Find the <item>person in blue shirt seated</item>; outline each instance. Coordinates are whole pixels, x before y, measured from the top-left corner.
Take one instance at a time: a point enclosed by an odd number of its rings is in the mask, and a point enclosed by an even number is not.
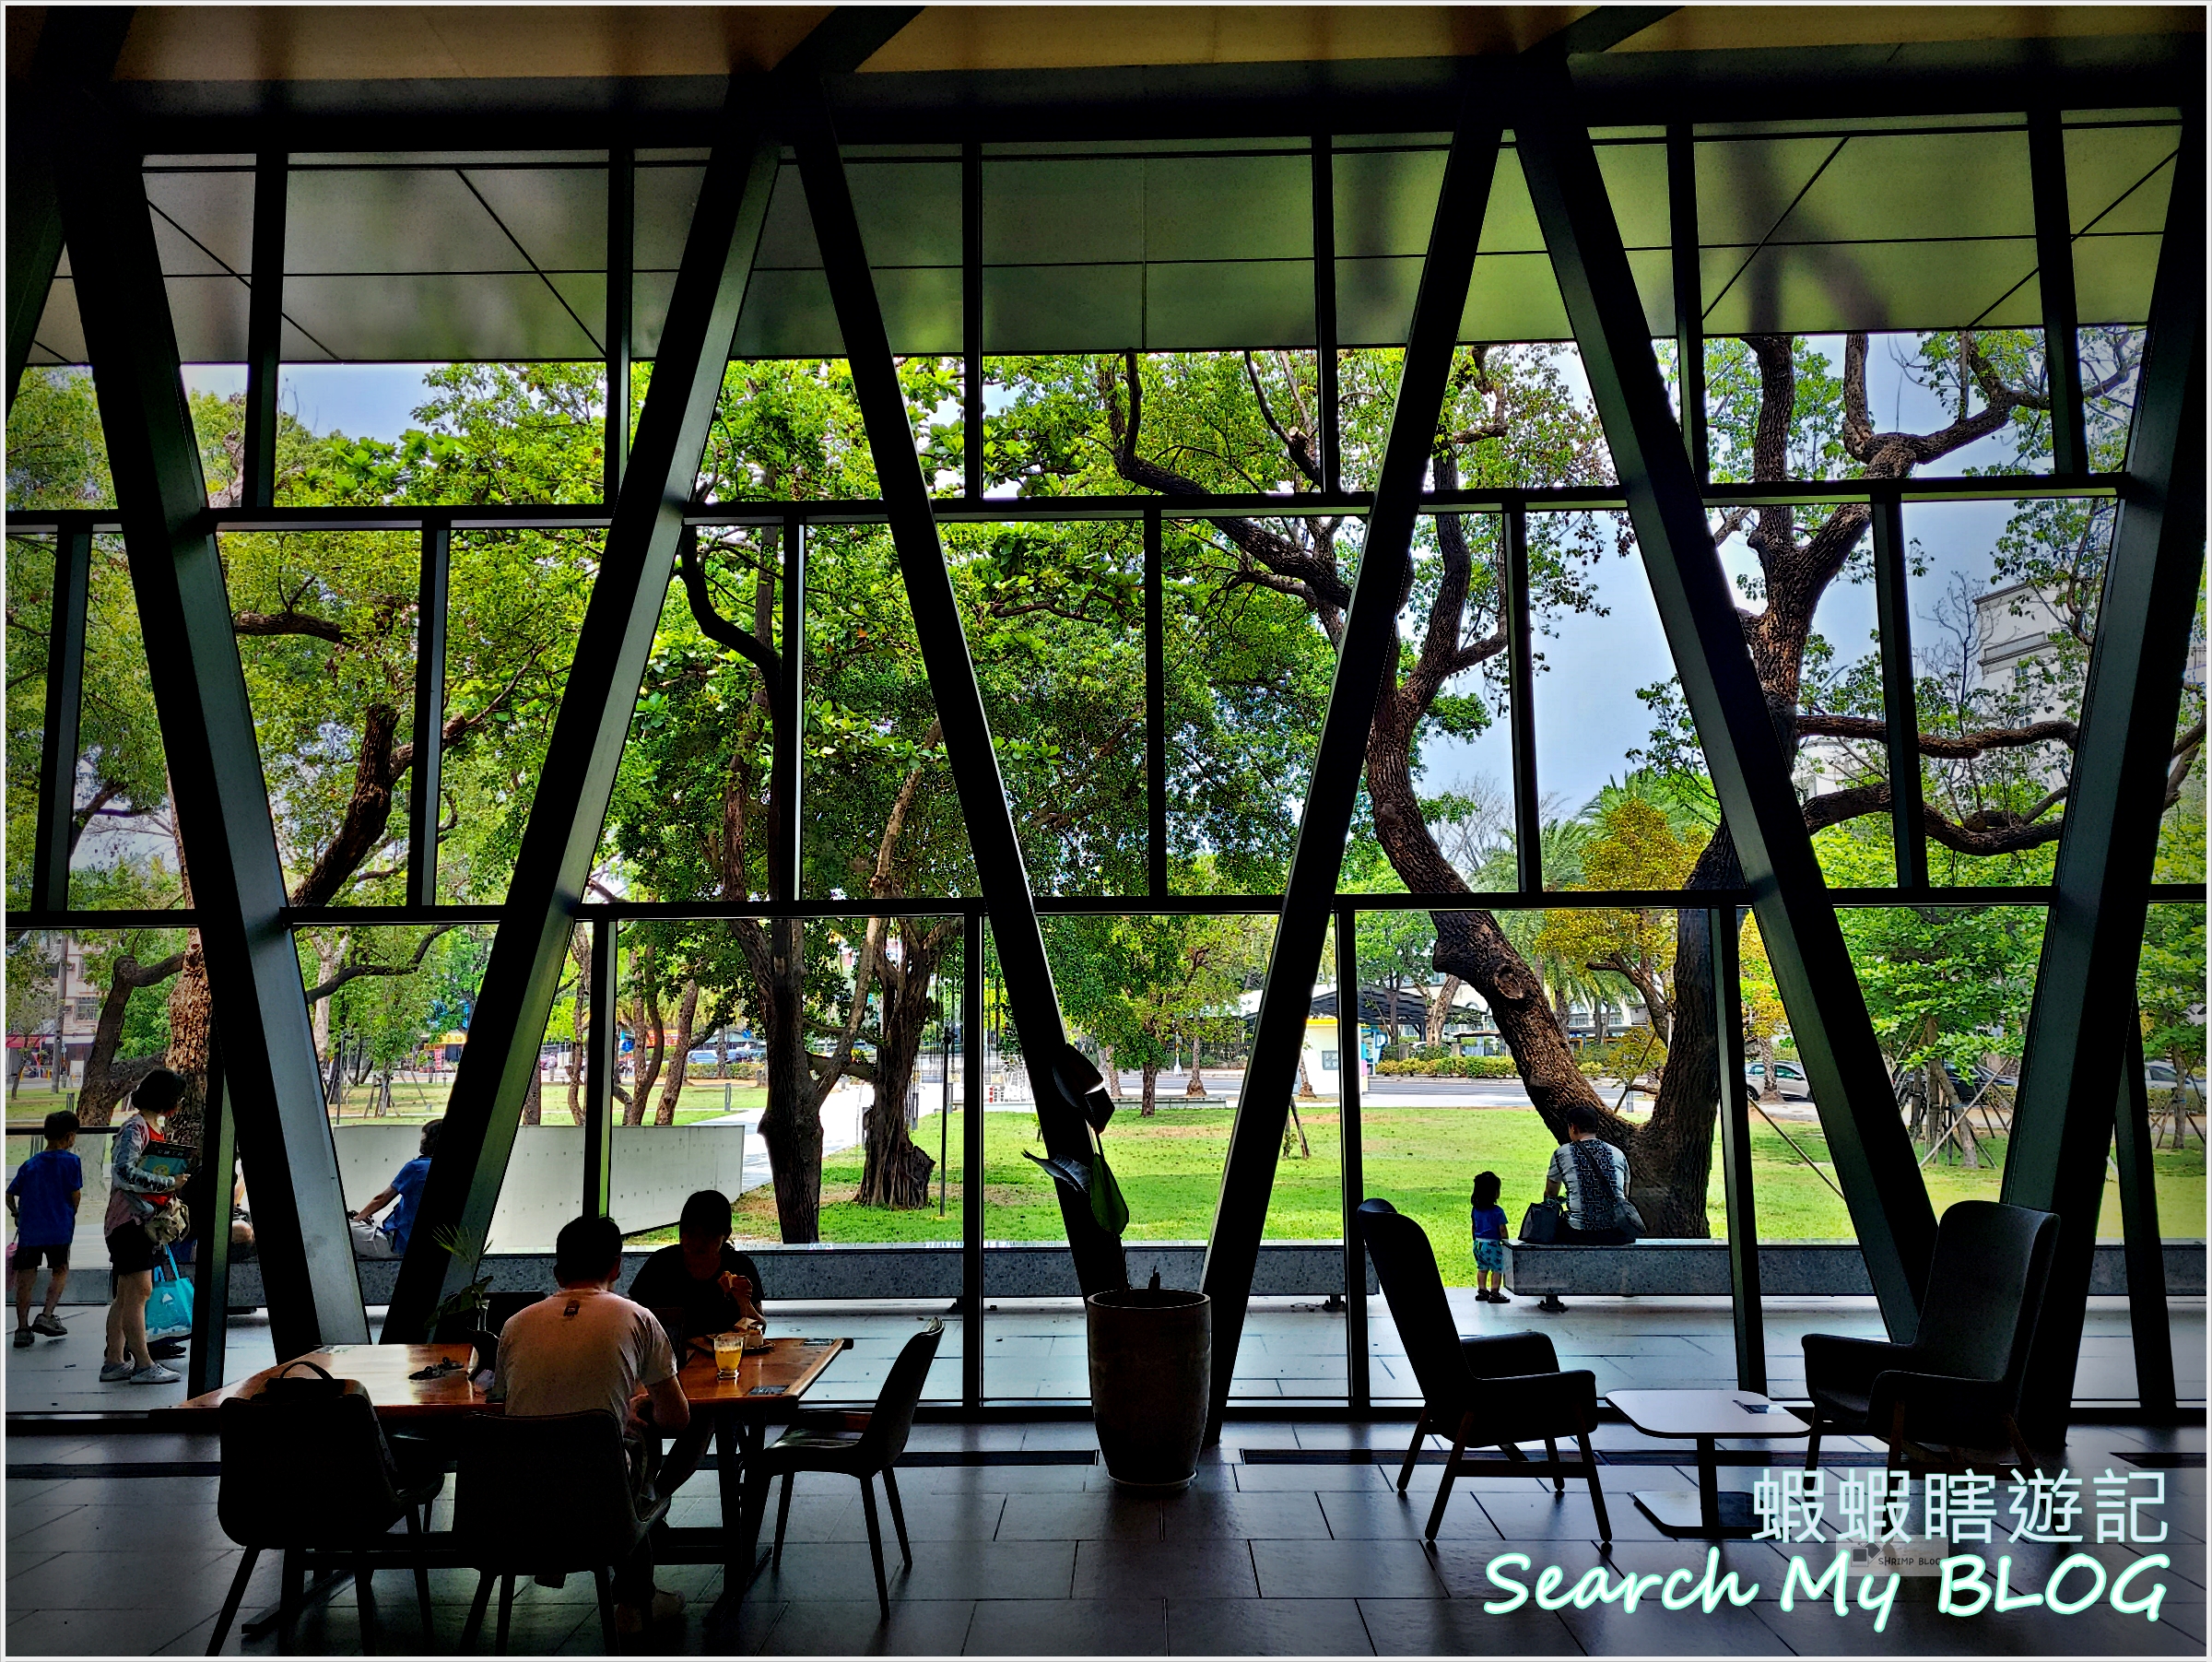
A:
[[[422,1128],[418,1156],[405,1163],[392,1179],[390,1185],[352,1215],[351,1227],[358,1258],[382,1259],[404,1257],[422,1191],[441,1131],[442,1120],[430,1122]],[[380,1224],[376,1219],[387,1207],[392,1209]]]

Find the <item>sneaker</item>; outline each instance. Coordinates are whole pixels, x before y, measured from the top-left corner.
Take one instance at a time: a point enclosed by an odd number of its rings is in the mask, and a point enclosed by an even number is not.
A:
[[[35,1342],[35,1337],[30,1327],[23,1326],[16,1329],[14,1340],[15,1348],[30,1348]]]
[[[137,1385],[168,1385],[181,1383],[182,1376],[158,1361],[127,1375],[127,1382]]]
[[[131,1380],[135,1373],[129,1362],[103,1363],[98,1377],[101,1383],[116,1383]]]
[[[46,1312],[32,1320],[31,1327],[34,1332],[49,1337],[59,1338],[67,1336],[68,1330],[52,1312]]]
[[[650,1608],[635,1605],[618,1605],[615,1610],[618,1634],[628,1636],[642,1633],[648,1624],[671,1621],[680,1615],[684,1608],[684,1598],[680,1592],[655,1589]]]

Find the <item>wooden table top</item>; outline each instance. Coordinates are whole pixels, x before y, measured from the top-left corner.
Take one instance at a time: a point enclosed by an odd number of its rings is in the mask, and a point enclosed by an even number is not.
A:
[[[841,1338],[815,1339],[785,1338],[771,1339],[767,1350],[747,1354],[735,1378],[719,1378],[711,1351],[692,1358],[680,1371],[679,1381],[691,1405],[724,1412],[742,1410],[764,1416],[803,1396],[828,1366],[852,1341]],[[757,1393],[758,1386],[783,1387]]]
[[[465,1344],[337,1346],[312,1352],[298,1360],[317,1363],[335,1377],[359,1379],[382,1415],[395,1418],[445,1416],[498,1409],[465,1371],[474,1350]],[[718,1378],[711,1352],[694,1358],[678,1374],[687,1397],[693,1406],[725,1413],[769,1417],[801,1397],[850,1340],[773,1338],[766,1350],[747,1355],[736,1378]],[[214,1410],[224,1399],[255,1395],[280,1369],[269,1368],[183,1402],[175,1412]],[[413,1380],[407,1375],[451,1358],[464,1367],[434,1380]],[[782,1386],[761,1394],[756,1386]]]
[[[1653,1436],[1677,1438],[1725,1437],[1739,1438],[1790,1437],[1806,1435],[1810,1429],[1806,1422],[1793,1413],[1771,1405],[1768,1398],[1752,1391],[1715,1389],[1650,1389],[1611,1391],[1606,1398],[1638,1430]]]
[[[312,1351],[297,1360],[316,1363],[336,1377],[359,1380],[381,1415],[406,1417],[463,1413],[491,1407],[466,1370],[474,1353],[469,1343],[418,1345],[343,1345]],[[280,1369],[269,1368],[182,1403],[179,1412],[211,1410],[229,1398],[256,1395]],[[458,1360],[464,1366],[438,1379],[422,1381],[407,1378],[410,1373],[448,1360]]]

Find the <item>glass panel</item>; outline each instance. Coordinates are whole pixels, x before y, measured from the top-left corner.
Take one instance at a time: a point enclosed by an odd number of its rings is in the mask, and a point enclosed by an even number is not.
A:
[[[771,772],[782,676],[701,631],[688,584],[680,575],[667,589],[653,654],[647,663],[600,847],[598,875],[610,892],[636,900],[736,899],[770,893],[773,814]],[[782,532],[706,527],[698,534],[697,559],[706,591],[701,598],[721,631],[742,631],[779,666],[782,645]]]
[[[711,501],[767,499],[796,501],[874,498],[880,490],[846,360],[812,358],[787,361],[735,360],[728,368],[701,466],[696,495]],[[957,456],[940,457],[950,440],[934,430],[943,422],[958,423],[958,361],[931,359],[901,360],[900,375],[926,471],[958,468]]]
[[[92,380],[88,370],[34,367],[26,371],[6,418],[6,498],[11,510],[112,507],[114,501]],[[74,358],[82,358],[81,344]]]
[[[1312,351],[1151,353],[1128,357],[996,358],[985,360],[985,493],[1025,497],[1312,491],[1319,486],[1317,361]],[[1134,374],[1137,414],[1134,448],[1128,441]],[[1266,521],[1267,529],[1296,537],[1298,531]]]
[[[13,536],[6,538],[7,596],[6,636],[7,657],[6,794],[7,819],[6,894],[10,911],[28,906],[34,866],[40,791],[39,772],[46,723],[45,708],[56,546],[53,538]]]
[[[441,897],[457,902],[502,900],[555,721],[602,548],[603,533],[593,531],[477,531],[453,534],[451,551],[439,876]]]
[[[1280,890],[1304,802],[1335,665],[1335,651],[1305,600],[1243,579],[1252,570],[1237,531],[1216,522],[1167,523],[1163,527],[1165,702],[1171,889],[1192,892],[1187,884],[1258,894]],[[1278,522],[1280,530],[1342,570],[1363,526],[1324,521]]]
[[[2169,1239],[2199,1240],[2205,1220],[2206,1128],[2205,1083],[2206,1068],[2203,1001],[2206,974],[2206,908],[2200,904],[2157,904],[2149,906],[2136,989],[2144,1033],[2147,1099],[2152,1139],[2160,1234]],[[2100,1233],[2117,1233],[2108,1213]]]
[[[1146,889],[1147,846],[1143,538],[1140,527],[1126,522],[949,526],[946,538],[967,637],[1032,891],[1042,894],[1140,893]]]
[[[1922,730],[1949,738],[1947,749],[1924,759],[1924,789],[1947,828],[1930,840],[1931,879],[1938,883],[2048,882],[2063,819],[2075,724],[2078,720],[2114,511],[2109,501],[2061,500],[2030,502],[1912,504],[1904,520],[1912,560],[1909,578]]]
[[[884,320],[895,352],[957,355],[961,349],[961,188],[959,161],[941,150],[930,153],[846,154],[846,173]],[[797,166],[788,162],[778,171],[756,262],[738,322],[733,355],[738,359],[817,358],[841,353],[842,342]]]
[[[807,562],[806,674],[806,892],[811,895],[855,894],[942,896],[973,892],[972,859],[935,718],[936,713],[890,535],[879,526],[822,527],[814,534]]]
[[[75,789],[78,832],[70,858],[70,899],[78,907],[162,907],[182,904],[181,861],[169,804],[166,760],[150,688],[137,609],[121,537],[99,536],[93,542],[88,588],[86,663]]]

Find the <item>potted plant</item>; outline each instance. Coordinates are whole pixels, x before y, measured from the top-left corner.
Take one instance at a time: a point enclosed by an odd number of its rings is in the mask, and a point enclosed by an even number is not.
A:
[[[1145,1289],[1124,1285],[1088,1295],[1086,1306],[1093,1419],[1102,1459],[1116,1482],[1132,1487],[1172,1491],[1186,1487],[1195,1475],[1210,1407],[1210,1299],[1201,1291],[1160,1288],[1157,1272]],[[1129,1209],[1105,1158],[1101,1134],[1114,1109],[1098,1070],[1071,1045],[1053,1070],[1054,1081],[1069,1100],[1081,1105],[1091,1148],[1088,1158],[1045,1158],[1029,1153],[1064,1188],[1083,1198],[1096,1224],[1118,1244],[1129,1220]]]

